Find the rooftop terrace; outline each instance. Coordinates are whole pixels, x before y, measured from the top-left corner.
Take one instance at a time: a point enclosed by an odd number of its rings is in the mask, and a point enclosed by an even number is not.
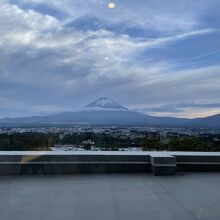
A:
[[[59,220],[63,219],[68,220],[135,220],[141,220],[145,219],[156,220],[193,220],[197,219],[202,220],[220,220],[220,211],[219,207],[220,201],[220,192],[219,187],[220,177],[220,173],[184,173],[174,176],[164,176],[156,177],[148,173],[123,173],[119,174],[90,174],[58,175],[44,175],[6,176],[0,176],[0,220]]]
[[[0,152],[0,220],[58,220],[62,219],[69,220],[141,220],[145,219],[156,220],[220,220],[220,193],[219,189],[220,175],[220,153],[210,152],[204,153],[196,152],[89,152]],[[209,171],[202,173],[197,171]]]

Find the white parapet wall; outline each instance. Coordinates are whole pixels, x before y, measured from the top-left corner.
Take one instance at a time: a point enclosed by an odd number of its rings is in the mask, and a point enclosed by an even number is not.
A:
[[[9,151],[11,152],[2,151],[0,154],[0,175],[13,175],[36,174],[62,174],[85,173],[98,173],[133,172],[148,172],[152,171],[154,175],[175,175],[176,172],[185,171],[220,171],[220,153],[216,152],[140,152],[129,152],[107,151],[57,152],[45,151],[47,152],[27,151]]]

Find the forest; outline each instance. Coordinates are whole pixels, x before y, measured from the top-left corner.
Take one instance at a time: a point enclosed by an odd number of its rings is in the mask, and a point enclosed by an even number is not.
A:
[[[136,147],[141,149],[144,151],[211,151],[220,151],[220,142],[218,138],[217,141],[213,141],[213,138],[205,136],[206,137],[188,136],[172,136],[167,138],[166,141],[161,140],[160,136],[156,133],[147,134],[143,137],[117,136],[111,135],[111,134],[87,132],[67,134],[62,136],[56,133],[46,133],[48,134],[28,132],[26,133],[0,134],[0,150],[3,151],[46,151],[50,151],[54,145],[67,145],[82,146],[87,150],[89,150],[91,146],[83,146],[82,142],[86,140],[90,140],[94,142],[94,146],[102,150],[113,150],[117,151],[121,148]]]

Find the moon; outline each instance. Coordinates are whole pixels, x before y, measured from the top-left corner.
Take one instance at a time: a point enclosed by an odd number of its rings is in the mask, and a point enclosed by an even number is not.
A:
[[[116,4],[112,2],[108,4],[108,8],[113,9],[116,7]]]

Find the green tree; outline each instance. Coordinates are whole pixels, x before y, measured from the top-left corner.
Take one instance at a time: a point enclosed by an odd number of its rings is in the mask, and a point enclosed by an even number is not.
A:
[[[213,149],[212,144],[206,141],[201,139],[202,138],[194,137],[179,137],[181,138],[176,137],[171,139],[170,140],[168,143],[168,150],[175,151],[212,151]]]
[[[160,150],[162,148],[160,143],[160,139],[157,137],[149,137],[147,138],[146,138],[142,140],[140,145],[144,151],[153,150]]]

